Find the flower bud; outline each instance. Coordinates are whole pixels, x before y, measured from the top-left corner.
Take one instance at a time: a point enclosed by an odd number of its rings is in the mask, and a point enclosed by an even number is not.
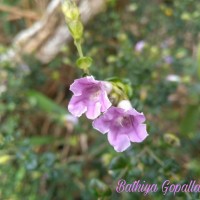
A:
[[[117,107],[122,108],[125,110],[133,109],[132,108],[132,106],[129,100],[123,100],[121,101],[120,101]]]
[[[83,34],[83,27],[82,23],[78,20],[73,20],[75,21],[71,21],[68,23],[68,27],[70,32],[74,39],[74,40],[78,40],[76,41],[80,40]]]
[[[80,15],[79,9],[77,8],[76,4],[70,1],[63,1],[62,6],[62,10],[64,15],[67,22],[75,20],[78,20]]]

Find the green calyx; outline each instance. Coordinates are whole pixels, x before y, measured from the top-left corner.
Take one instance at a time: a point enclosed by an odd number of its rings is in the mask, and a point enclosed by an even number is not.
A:
[[[90,67],[92,64],[92,58],[90,57],[80,57],[76,62],[76,63],[79,68],[85,70],[83,71],[87,71]]]
[[[130,83],[125,80],[120,80],[122,79],[115,77],[113,77],[106,80],[112,84],[112,90],[109,94],[109,99],[112,101],[113,105],[117,106],[120,101],[128,99],[131,99],[133,94],[133,91]]]

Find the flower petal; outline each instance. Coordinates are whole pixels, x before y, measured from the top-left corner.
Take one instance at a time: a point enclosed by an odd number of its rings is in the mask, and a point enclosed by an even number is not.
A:
[[[104,85],[103,86],[107,93],[108,94],[112,91],[113,87],[111,83],[107,81],[102,81],[100,82]]]
[[[104,117],[104,116],[105,115],[101,116],[93,121],[92,126],[93,124],[93,128],[99,131],[104,134],[108,132],[109,130],[109,121],[106,122],[105,118]]]
[[[121,152],[125,150],[131,145],[130,140],[128,136],[128,135],[118,132],[120,131],[116,132],[110,131],[108,133],[108,140],[109,142],[114,148],[117,152]]]
[[[109,99],[108,98],[106,91],[102,91],[100,96],[101,108],[101,112],[105,112],[109,107],[111,107],[112,104],[111,103]]]
[[[73,96],[70,101],[68,105],[68,109],[70,113],[77,117],[80,117],[85,111],[86,113],[87,108],[84,103],[84,101],[82,97],[77,96]]]
[[[133,108],[133,109],[127,111],[126,113],[130,115],[134,116],[134,122],[137,122],[139,124],[143,123],[146,119],[143,113],[140,113]]]
[[[93,76],[88,76],[83,78],[77,79],[70,85],[70,90],[75,94],[73,95],[78,96],[82,94],[84,89],[87,87],[89,87],[95,83],[97,83],[99,82],[95,80]]]
[[[113,121],[117,115],[118,113],[116,111],[116,107],[111,106],[105,113],[98,118],[93,121],[93,127],[97,130],[104,134],[109,131],[109,130],[113,123]]]
[[[101,111],[100,112],[101,104],[99,102],[95,102],[93,103],[89,103],[89,105],[87,105],[87,110],[86,115],[88,119],[94,119],[98,117],[100,115]]]
[[[132,142],[136,142],[138,143],[143,141],[148,135],[147,131],[146,130],[146,124],[139,124],[137,127],[132,129],[132,131],[129,131],[128,134],[129,137]]]

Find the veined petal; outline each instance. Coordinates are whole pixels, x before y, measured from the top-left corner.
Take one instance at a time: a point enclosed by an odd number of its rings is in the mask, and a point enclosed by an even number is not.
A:
[[[133,109],[128,110],[126,113],[133,116],[134,118],[134,122],[137,122],[139,124],[143,123],[146,119],[143,113],[140,113],[133,108]]]

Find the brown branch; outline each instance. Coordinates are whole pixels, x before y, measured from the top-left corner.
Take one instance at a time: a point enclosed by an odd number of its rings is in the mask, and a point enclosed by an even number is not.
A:
[[[20,8],[8,6],[6,5],[0,4],[0,11],[8,12],[9,13],[13,15],[15,15],[20,18],[28,18],[33,20],[37,20],[41,17],[38,15],[39,14],[29,10],[21,10]]]
[[[22,31],[14,38],[13,43],[14,48],[9,49],[7,53],[0,56],[0,60],[14,60],[20,62],[22,54],[30,54],[34,53],[37,59],[43,63],[47,63],[54,59],[56,55],[60,52],[61,47],[65,44],[69,43],[71,41],[71,37],[66,24],[62,13],[60,8],[61,4],[61,0],[51,0],[46,9],[41,19],[36,21],[32,26]],[[81,18],[84,24],[87,24],[90,19],[91,19],[100,12],[103,11],[106,4],[106,0],[80,0],[79,7],[81,14]]]

